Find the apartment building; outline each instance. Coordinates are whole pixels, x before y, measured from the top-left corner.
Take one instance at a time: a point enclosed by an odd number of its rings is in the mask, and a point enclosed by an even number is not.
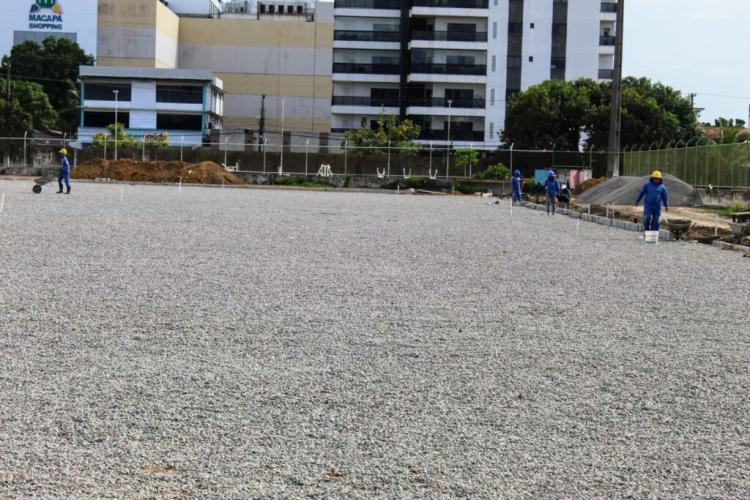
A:
[[[334,0],[332,128],[335,133],[371,125],[384,113],[411,119],[422,126],[422,141],[440,145],[452,144],[496,147],[504,124],[507,100],[520,91],[548,79],[611,79],[614,65],[614,35],[617,3],[608,0]]]

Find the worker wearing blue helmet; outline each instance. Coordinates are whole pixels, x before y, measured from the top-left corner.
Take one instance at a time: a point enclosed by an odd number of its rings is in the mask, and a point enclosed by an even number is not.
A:
[[[515,170],[514,175],[512,181],[512,198],[513,204],[520,203],[522,200],[522,188],[523,180],[521,174],[519,170]]]
[[[546,209],[548,215],[555,214],[557,198],[561,190],[559,183],[554,172],[550,171],[544,185],[546,192]]]

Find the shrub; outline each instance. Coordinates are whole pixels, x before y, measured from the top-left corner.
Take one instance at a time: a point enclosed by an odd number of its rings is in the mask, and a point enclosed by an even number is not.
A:
[[[491,180],[505,180],[510,179],[511,175],[510,169],[501,163],[498,163],[487,168],[487,169],[480,173],[475,174],[473,177],[478,179]]]

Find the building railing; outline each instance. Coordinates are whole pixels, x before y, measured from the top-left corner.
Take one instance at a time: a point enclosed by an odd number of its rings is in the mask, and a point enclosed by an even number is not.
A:
[[[601,12],[604,13],[617,13],[618,8],[617,7],[617,3],[615,2],[610,2],[606,1],[601,3]]]
[[[414,0],[412,5],[415,7],[426,7],[449,8],[455,8],[488,9],[488,0]]]
[[[401,9],[401,0],[335,0],[334,4],[334,8],[356,8],[379,9]]]
[[[454,109],[485,109],[486,100],[484,98],[462,99],[452,99],[441,97],[437,97],[435,98],[413,98],[409,99],[408,106],[429,107],[439,107],[446,108],[450,107]]]
[[[616,38],[613,36],[600,36],[600,46],[614,46]]]
[[[486,32],[472,32],[450,31],[412,31],[412,40],[439,41],[475,42],[487,42],[488,38]]]
[[[480,142],[484,141],[484,131],[455,130],[451,130],[450,135],[450,141],[465,141]],[[421,140],[431,140],[444,141],[448,140],[447,131],[443,130],[423,130],[419,138]]]
[[[383,42],[399,42],[401,38],[401,33],[397,31],[393,32],[389,31],[375,31],[353,30],[335,30],[334,35],[334,40],[345,41]]]
[[[412,63],[411,68],[411,73],[438,74],[478,75],[486,75],[486,65],[466,64],[415,63]]]
[[[391,98],[377,98],[366,96],[332,96],[332,105],[337,106],[356,106],[379,107],[399,107],[399,100]]]
[[[614,75],[614,70],[612,69],[599,69],[598,72],[598,78],[601,79],[609,79],[609,80],[613,79]]]
[[[333,73],[354,73],[377,74],[396,75],[400,74],[401,69],[399,64],[367,63],[333,63]]]

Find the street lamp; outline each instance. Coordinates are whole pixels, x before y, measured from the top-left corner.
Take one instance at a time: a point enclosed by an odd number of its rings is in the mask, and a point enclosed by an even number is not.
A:
[[[115,120],[114,129],[115,141],[114,160],[117,161],[118,159],[118,102],[118,98],[119,90],[112,90],[115,97]]]
[[[452,106],[453,100],[448,100],[448,112],[447,133],[446,138],[447,142],[446,151],[446,179],[450,178],[449,177],[449,164],[450,142],[451,115]]]

